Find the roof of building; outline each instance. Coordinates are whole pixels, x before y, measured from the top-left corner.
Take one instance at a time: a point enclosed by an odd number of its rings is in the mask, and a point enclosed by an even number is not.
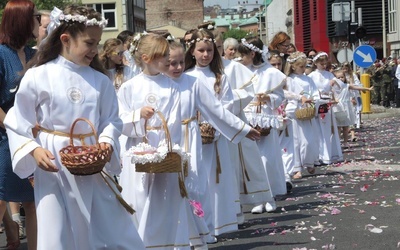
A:
[[[165,26],[154,27],[147,30],[154,30],[152,31],[159,30],[163,30],[163,31],[167,30],[173,36],[176,38],[181,38],[185,36],[186,30],[183,29],[172,25],[163,25]]]

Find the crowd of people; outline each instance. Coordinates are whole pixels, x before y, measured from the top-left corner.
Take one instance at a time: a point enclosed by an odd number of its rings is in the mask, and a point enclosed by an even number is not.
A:
[[[10,0],[4,9],[0,32],[1,81],[0,88],[0,160],[0,215],[7,233],[7,249],[17,249],[20,244],[19,203],[25,209],[28,249],[208,249],[208,245],[217,242],[219,235],[237,230],[244,221],[243,205],[253,205],[251,213],[274,212],[277,208],[275,198],[293,191],[292,180],[301,178],[305,172],[313,174],[316,167],[343,161],[342,149],[350,146],[347,141],[356,140],[353,128],[360,127],[361,102],[360,91],[378,91],[375,78],[372,88],[364,88],[348,62],[333,68],[327,52],[311,50],[306,53],[297,51],[288,34],[279,31],[267,45],[256,36],[247,36],[240,39],[224,38],[212,22],[206,22],[187,32],[182,40],[175,39],[171,34],[121,32],[118,37],[106,40],[98,50],[103,29],[108,23],[98,12],[87,7],[72,5],[62,10],[55,8],[50,12],[39,12],[30,0]],[[157,149],[166,140],[190,156],[181,171],[170,173],[138,172],[137,162],[133,161],[134,148]],[[110,158],[102,173],[82,176],[72,174],[62,163],[59,152],[73,141],[74,145],[98,145],[102,151],[109,152]],[[382,77],[382,105],[387,106],[390,101],[386,77]],[[391,71],[384,64],[370,73],[373,78],[382,72]],[[73,123],[82,117],[91,122],[95,133],[87,122]],[[28,46],[33,37],[36,41],[35,49]],[[393,70],[395,77],[400,78],[400,70]],[[12,216],[7,212],[7,202],[10,208]],[[155,152],[146,151],[150,158]]]

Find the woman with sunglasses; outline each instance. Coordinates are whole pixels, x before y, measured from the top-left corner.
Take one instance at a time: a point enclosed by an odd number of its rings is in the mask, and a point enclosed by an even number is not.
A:
[[[33,2],[29,0],[9,0],[3,11],[0,29],[0,61],[2,62],[0,68],[0,219],[4,219],[3,220],[7,234],[7,249],[18,249],[20,242],[18,235],[19,231],[19,227],[17,223],[13,222],[6,212],[6,202],[22,202],[23,206],[25,210],[28,245],[28,249],[36,249],[36,214],[33,189],[28,179],[21,179],[13,172],[8,137],[3,122],[8,110],[13,107],[17,87],[20,80],[20,72],[24,70],[28,61],[33,57],[35,50],[26,45],[32,40],[38,37],[41,15],[37,10]]]
[[[121,40],[114,38],[109,39],[104,43],[102,51],[99,54],[99,58],[105,67],[108,71],[110,79],[111,79],[116,90],[117,91],[124,82],[130,79],[134,76],[134,72],[132,71],[130,67],[123,64],[123,57],[124,51],[123,43]]]
[[[286,33],[282,31],[281,31],[277,33],[276,33],[272,39],[270,43],[268,48],[270,51],[275,50],[279,51],[282,55],[282,68],[285,69],[286,59],[289,55],[288,50],[291,46],[291,40],[290,36]]]

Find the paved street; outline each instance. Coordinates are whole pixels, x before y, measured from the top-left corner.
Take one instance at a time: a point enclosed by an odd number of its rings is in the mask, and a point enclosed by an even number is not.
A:
[[[346,162],[338,165],[318,168],[315,175],[304,174],[303,179],[294,182],[295,186],[292,193],[283,197],[279,197],[277,211],[269,214],[254,215],[250,214],[251,206],[244,206],[246,221],[238,232],[220,236],[217,244],[209,245],[210,249],[216,250],[255,249],[299,249],[303,250],[316,249],[395,249],[400,248],[400,230],[399,226],[400,216],[400,187],[399,183],[400,173],[400,127],[397,122],[400,117],[400,110],[374,107],[372,115],[363,115],[364,121],[363,128],[357,131],[358,142],[351,143],[351,148],[344,151]],[[0,236],[0,246],[5,246],[5,236],[3,232]],[[25,239],[19,249],[27,249]]]
[[[303,179],[295,181],[295,187],[292,193],[277,200],[278,210],[273,213],[265,213],[261,215],[254,215],[250,214],[251,206],[244,206],[246,221],[238,232],[220,236],[217,244],[209,245],[209,249],[218,250],[251,249],[367,249],[395,249],[400,248],[400,230],[399,226],[400,190],[399,180],[400,176],[400,127],[398,123],[398,110],[375,107],[376,113],[364,117],[363,128],[357,131],[358,142],[351,143],[351,148],[344,151],[346,162],[339,165],[320,167],[314,175],[304,175]]]

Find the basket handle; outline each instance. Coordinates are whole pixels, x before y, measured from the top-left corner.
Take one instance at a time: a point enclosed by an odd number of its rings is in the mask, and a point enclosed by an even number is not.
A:
[[[98,139],[97,133],[95,129],[93,124],[88,119],[84,118],[77,118],[73,123],[70,130],[70,145],[74,146],[73,141],[73,133],[75,126],[78,121],[83,121],[87,123],[91,128],[94,135],[96,141],[96,145],[98,145],[99,144]],[[84,141],[82,137],[81,140],[84,145]]]
[[[155,113],[160,117],[162,124],[162,125],[164,129],[166,140],[168,147],[168,151],[171,152],[172,152],[172,145],[170,133],[168,127],[166,120],[164,116],[160,111],[156,111]],[[147,121],[146,119],[145,126],[145,133],[147,133],[146,131],[146,127]],[[144,141],[147,142],[146,138],[144,136]]]

